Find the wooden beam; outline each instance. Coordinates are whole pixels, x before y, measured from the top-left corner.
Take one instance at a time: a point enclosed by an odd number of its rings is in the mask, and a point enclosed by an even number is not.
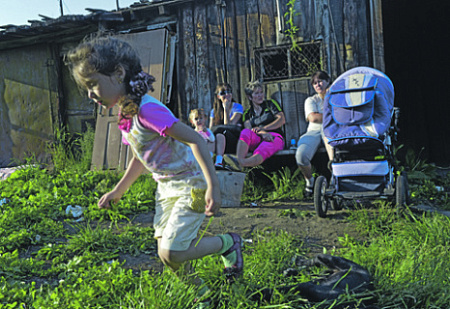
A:
[[[384,48],[383,28],[382,15],[382,0],[369,0],[370,6],[369,11],[370,9],[371,25],[371,29],[373,61],[373,67],[383,72],[385,71]]]

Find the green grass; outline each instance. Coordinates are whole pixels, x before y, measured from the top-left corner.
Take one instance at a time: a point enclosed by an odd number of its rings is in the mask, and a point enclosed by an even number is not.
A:
[[[0,183],[1,197],[10,200],[1,206],[0,229],[0,308],[20,308],[21,303],[27,308],[192,308],[196,294],[196,287],[180,280],[170,272],[156,273],[131,271],[118,262],[119,254],[124,253],[137,256],[141,254],[155,255],[156,249],[152,228],[132,224],[130,219],[136,214],[153,210],[155,184],[149,175],[142,176],[129,190],[122,201],[109,210],[99,210],[96,205],[99,196],[113,187],[121,174],[88,171],[83,174],[66,171],[50,172],[30,166]],[[405,217],[399,217],[392,206],[380,202],[375,209],[355,209],[348,219],[359,230],[365,241],[342,236],[340,255],[368,268],[375,280],[376,291],[368,295],[384,308],[445,308],[450,301],[450,290],[448,270],[450,266],[450,218],[436,214],[419,216],[408,212]],[[244,253],[246,267],[243,277],[232,285],[227,284],[222,275],[222,265],[219,257],[210,256],[196,262],[196,269],[212,290],[210,295],[217,308],[329,308],[348,301],[354,296],[344,295],[339,301],[312,305],[292,293],[282,294],[278,293],[267,303],[258,303],[257,298],[261,290],[311,280],[311,273],[299,269],[301,275],[294,277],[282,276],[285,269],[295,267],[295,257],[306,257],[306,251],[301,240],[285,232],[268,229],[252,236],[252,243],[247,244]],[[73,222],[73,218],[65,214],[66,204],[80,204],[84,209],[84,222]],[[307,216],[315,214],[293,209],[279,211],[279,216]],[[273,179],[289,181],[277,174]]]
[[[114,172],[90,171],[84,153],[89,153],[88,140],[80,143],[80,152],[68,156],[65,143],[55,143],[53,157],[55,162],[48,170],[32,165],[13,174],[7,180],[0,182],[0,198],[8,200],[0,208],[0,308],[184,308],[193,308],[198,288],[167,271],[160,273],[127,269],[117,260],[120,254],[156,256],[156,243],[153,237],[153,229],[132,223],[133,215],[154,210],[156,184],[149,174],[141,176],[117,204],[108,210],[98,210],[97,203],[100,196],[112,189],[122,175]],[[347,220],[361,233],[361,239],[353,239],[347,235],[339,239],[342,247],[336,253],[367,268],[373,276],[376,290],[364,296],[381,308],[448,308],[450,301],[450,218],[438,214],[418,215],[407,211],[400,218],[391,205],[379,201],[374,209],[359,208],[351,211]],[[245,268],[243,276],[230,286],[222,275],[223,264],[218,256],[209,256],[195,262],[196,270],[211,289],[209,296],[216,308],[329,308],[346,307],[349,302],[359,300],[349,293],[334,301],[312,304],[292,292],[282,294],[276,291],[277,287],[310,281],[321,269],[306,270],[295,265],[295,259],[307,257],[307,250],[300,239],[288,233],[268,228],[252,235],[244,250]],[[265,173],[269,183],[246,177],[242,201],[302,200],[304,183],[297,171],[283,169],[273,173]],[[432,202],[445,209],[449,207],[449,199],[446,193],[437,191],[436,186],[449,186],[450,178],[436,178],[431,166],[422,161],[410,159],[407,167],[414,203]],[[303,217],[314,216],[313,212],[292,209],[280,210],[278,217]],[[83,209],[83,221],[77,222],[64,211],[68,205],[80,205]],[[267,302],[258,301],[260,293],[265,289],[276,289],[272,299]],[[283,271],[294,267],[300,274],[294,277],[283,276]]]
[[[360,230],[366,234],[370,240],[364,243],[348,238],[340,240],[344,247],[343,256],[366,266],[376,279],[378,296],[382,305],[397,308],[447,308],[450,303],[450,278],[447,271],[450,267],[450,218],[439,214],[417,216],[409,212],[407,217],[399,218],[396,213],[391,207],[385,206],[375,213],[364,211],[353,212],[350,221],[355,223]]]

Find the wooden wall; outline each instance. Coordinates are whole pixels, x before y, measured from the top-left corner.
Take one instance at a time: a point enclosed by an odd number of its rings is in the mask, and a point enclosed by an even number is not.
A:
[[[215,87],[220,82],[229,82],[233,87],[235,100],[243,104],[245,108],[250,107],[244,93],[244,86],[255,77],[255,49],[291,43],[284,34],[286,30],[284,16],[288,9],[288,0],[205,0],[200,1],[182,1],[171,6],[168,14],[156,16],[153,9],[147,12],[142,24],[148,25],[166,22],[176,23],[177,47],[176,64],[177,116],[186,121],[190,109],[199,107],[209,111],[212,107]],[[296,13],[294,23],[299,29],[297,42],[321,42],[322,54],[322,68],[335,78],[346,70],[356,66],[371,66],[383,70],[381,15],[381,0],[297,0],[294,5]],[[36,86],[50,91],[49,99],[43,101],[48,108],[48,122],[52,122],[45,132],[46,136],[51,136],[56,123],[68,124],[72,133],[82,130],[82,124],[93,120],[92,105],[78,91],[68,77],[67,71],[56,66],[59,56],[55,52],[59,48],[43,41],[41,46],[37,43],[32,50],[28,47],[2,52],[0,74],[4,77],[0,81],[1,141],[0,164],[6,164],[13,158],[27,152],[14,146],[23,144],[17,139],[10,139],[13,129],[11,119],[5,119],[10,111],[5,98],[5,83],[7,79],[26,85]],[[274,98],[284,107],[287,123],[285,128],[287,144],[291,138],[297,139],[306,129],[303,108],[304,100],[313,93],[308,77],[264,82],[267,98]],[[33,74],[15,74],[27,68],[33,68]],[[120,23],[120,29],[133,26]],[[67,49],[69,45],[63,45],[61,53]],[[12,63],[20,63],[18,70]],[[24,111],[23,118],[31,115]],[[36,72],[42,75],[36,78]],[[45,82],[49,85],[39,85]]]
[[[255,77],[255,63],[254,48],[268,47],[292,42],[284,35],[285,25],[284,16],[288,9],[288,0],[227,0],[223,1],[204,1],[200,3],[196,1],[181,6],[178,12],[178,81],[180,94],[179,117],[186,120],[190,109],[198,107],[211,110],[216,83],[227,81],[233,86],[235,100],[247,107],[249,103],[244,94],[244,85]],[[370,4],[379,1],[343,0],[303,0],[295,2],[294,8],[296,12],[294,23],[299,27],[298,42],[309,42],[318,41],[322,42],[322,68],[330,73],[334,79],[348,69],[358,66],[373,66]],[[306,128],[303,112],[303,102],[312,92],[308,78],[265,83],[267,97],[273,97],[281,103],[287,117],[286,139],[297,138]],[[383,65],[378,52],[377,56],[379,67]]]
[[[54,134],[53,129],[58,126],[59,116],[58,80],[55,60],[52,47],[44,44],[36,44],[32,49],[24,47],[1,52],[0,61],[0,166],[7,166],[15,161],[24,160],[33,156],[42,162],[48,160],[48,144],[53,138]]]

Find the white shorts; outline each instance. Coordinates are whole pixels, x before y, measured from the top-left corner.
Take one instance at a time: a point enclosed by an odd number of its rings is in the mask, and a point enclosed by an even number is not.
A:
[[[178,180],[173,180],[158,183],[156,195],[156,202],[154,222],[155,234],[155,238],[161,238],[160,246],[164,249],[179,251],[184,251],[188,249],[194,239],[197,237],[199,229],[205,217],[204,211],[204,191],[206,184],[201,174],[193,178]],[[196,196],[195,203],[192,193],[193,189],[203,189],[201,196]],[[199,201],[203,208],[195,207],[196,203],[198,207]]]

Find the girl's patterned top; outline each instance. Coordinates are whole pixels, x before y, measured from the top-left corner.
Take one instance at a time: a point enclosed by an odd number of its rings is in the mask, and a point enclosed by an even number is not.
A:
[[[129,132],[121,128],[124,144],[130,145],[136,158],[138,158],[153,175],[153,178],[157,181],[163,181],[179,179],[196,175],[201,174],[201,170],[189,146],[171,137],[166,135],[165,131],[175,123],[179,121],[167,107],[157,100],[148,95],[142,97],[139,113],[133,117]]]

